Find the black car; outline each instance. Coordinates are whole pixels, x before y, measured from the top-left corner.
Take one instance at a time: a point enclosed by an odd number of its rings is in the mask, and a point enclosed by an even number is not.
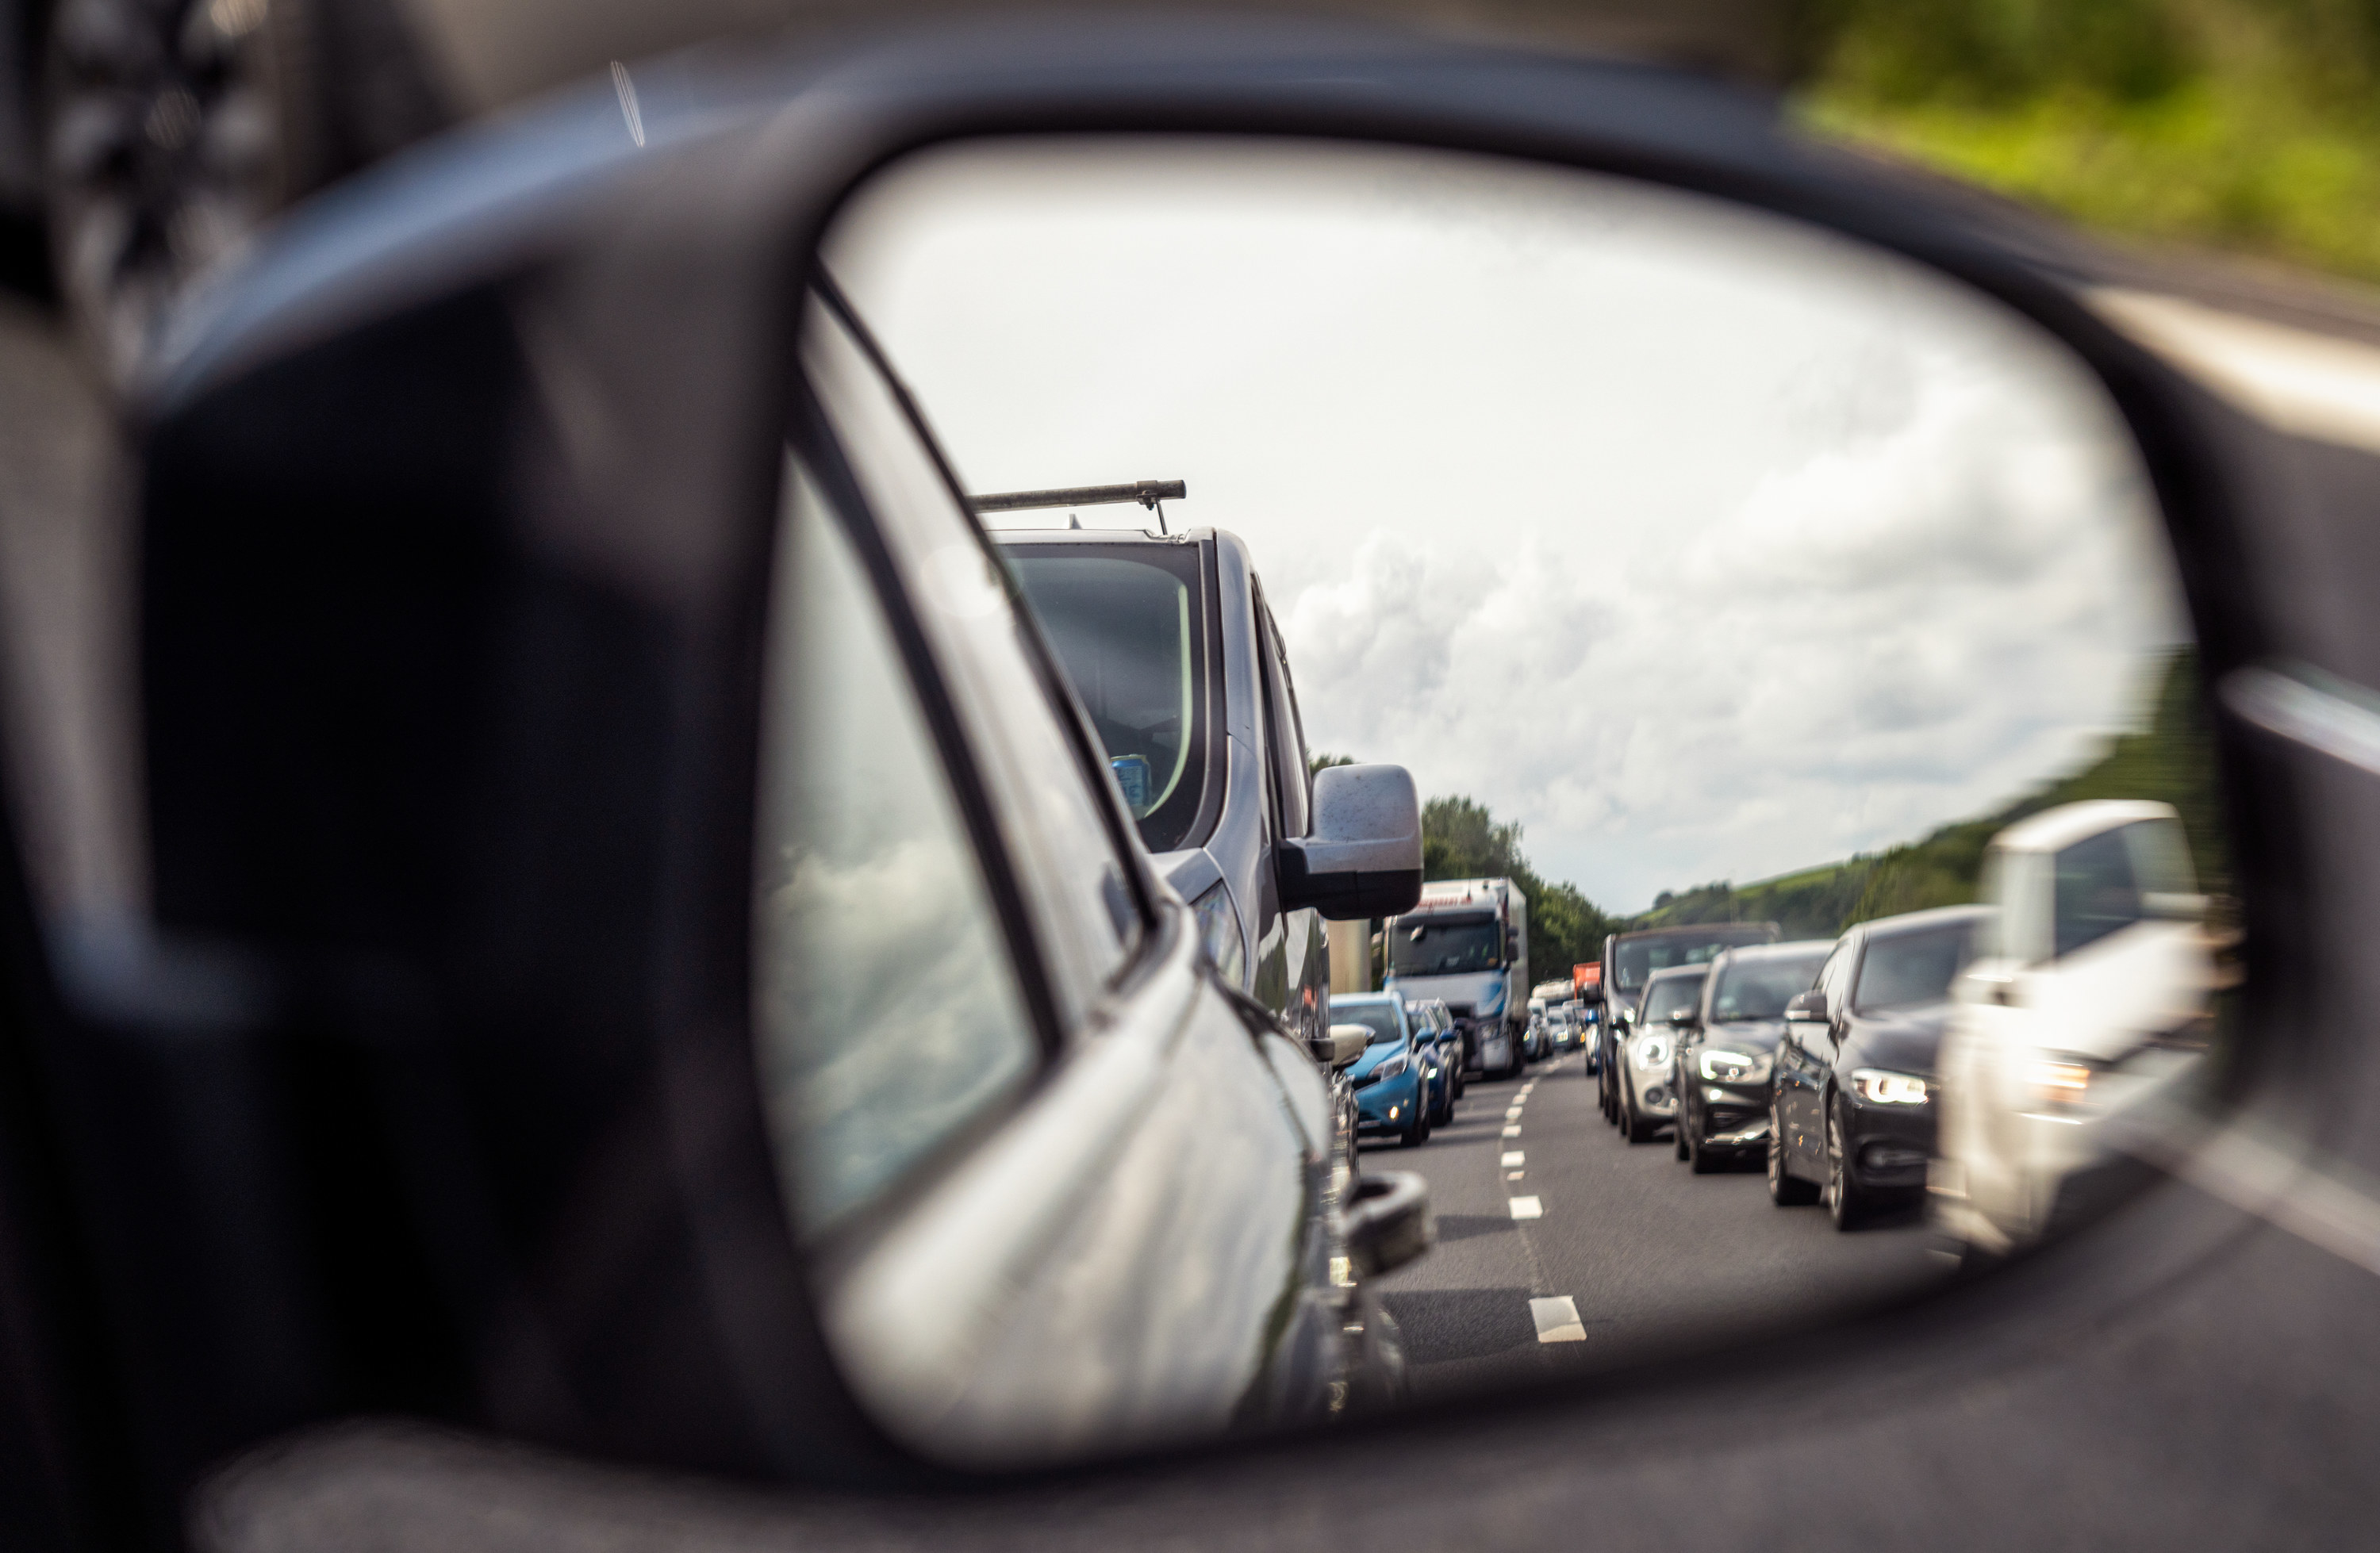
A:
[[[1689,1161],[1695,1173],[1707,1173],[1755,1148],[1765,1148],[1768,1132],[1772,1071],[1788,1001],[1809,988],[1834,943],[1820,940],[1736,948],[1723,952],[1712,964],[1695,1022],[1680,1031],[1671,1082],[1679,1102],[1674,1134],[1677,1157]]]
[[[1677,965],[1706,965],[1727,948],[1776,941],[1781,934],[1777,923],[1685,924],[1608,936],[1602,956],[1603,1016],[1596,1031],[1596,1055],[1588,1066],[1597,1078],[1603,1115],[1617,1127],[1622,1125],[1622,1081],[1618,1056],[1648,979],[1654,972]]]
[[[1913,913],[1857,925],[1843,935],[1820,968],[1815,986],[1789,1001],[1776,1063],[1767,1159],[1770,1195],[1781,1207],[1824,1198],[1838,1229],[1851,1229],[1879,1208],[1920,1200],[1936,1134],[1936,1058],[1951,1013],[1949,988],[1971,957],[1975,928],[1991,915],[1985,907],[1960,906]]]

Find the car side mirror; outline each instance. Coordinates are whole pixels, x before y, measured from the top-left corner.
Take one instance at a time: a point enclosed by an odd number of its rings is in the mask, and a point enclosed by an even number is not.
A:
[[[1415,1260],[1429,1249],[1436,1238],[1427,1183],[1420,1175],[1403,1171],[1366,1173],[1358,1179],[1345,1219],[1345,1235],[1350,1256],[1363,1276],[1378,1276]]]
[[[1377,764],[1329,768],[1315,775],[1311,835],[1281,843],[1279,873],[1283,909],[1313,908],[1331,921],[1390,916],[1410,909],[1419,899],[1422,867],[1420,805],[1411,774],[1402,766]]]
[[[1309,1037],[1309,1048],[1318,1062],[1334,1071],[1351,1065],[1359,1059],[1368,1044],[1371,1033],[1368,1026],[1357,1024],[1332,1025],[1326,1034]]]
[[[1796,995],[1787,1003],[1784,1014],[1785,1021],[1791,1024],[1824,1023],[1828,1019],[1826,994],[1821,990],[1814,989]]]

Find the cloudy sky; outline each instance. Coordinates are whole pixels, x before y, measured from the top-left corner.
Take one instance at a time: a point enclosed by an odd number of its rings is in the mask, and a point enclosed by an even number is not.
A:
[[[920,158],[866,192],[839,229],[829,261],[917,394],[965,480],[981,491],[1181,477],[1190,487],[1172,521],[1229,528],[1247,540],[1285,631],[1313,746],[1412,767],[1425,794],[1466,793],[1523,825],[1531,860],[1613,910],[1715,878],[1743,882],[1916,836],[2079,764],[2105,734],[2137,722],[2146,657],[2186,633],[2138,469],[2098,390],[2028,325],[1910,265],[1774,218],[1631,183],[1434,154],[1224,145],[1074,148],[1014,144]],[[1092,509],[1086,526],[1147,522],[1137,508]]]

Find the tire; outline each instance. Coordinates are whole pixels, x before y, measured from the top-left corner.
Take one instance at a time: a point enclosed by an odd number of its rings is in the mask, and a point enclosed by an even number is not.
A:
[[[1688,1140],[1690,1130],[1689,1113],[1682,1102],[1679,1107],[1677,1118],[1672,1126],[1674,1158],[1682,1162],[1691,1160],[1693,1156]]]
[[[1621,1126],[1627,1142],[1633,1145],[1650,1141],[1658,1129],[1658,1123],[1639,1117],[1623,1086],[1619,1099],[1621,1115]]]
[[[1776,1103],[1772,1098],[1767,1167],[1769,1194],[1774,1204],[1779,1207],[1806,1206],[1817,1199],[1818,1188],[1791,1173],[1785,1164],[1785,1147],[1780,1115]]]
[[[1847,1232],[1858,1229],[1870,1215],[1871,1204],[1851,1173],[1839,1118],[1830,1105],[1828,1109],[1827,1141],[1828,1180],[1824,1195],[1830,1219],[1838,1231]]]
[[[1430,1134],[1430,1123],[1426,1107],[1416,1106],[1413,1120],[1399,1138],[1400,1147],[1407,1148],[1416,1147],[1427,1141]]]

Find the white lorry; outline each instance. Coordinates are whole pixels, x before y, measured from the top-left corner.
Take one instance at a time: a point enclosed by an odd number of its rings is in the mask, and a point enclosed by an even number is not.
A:
[[[1409,1000],[1436,999],[1446,1003],[1463,1034],[1466,1067],[1492,1074],[1515,1074],[1524,1064],[1528,979],[1527,898],[1508,878],[1425,881],[1416,905],[1385,924],[1386,986]]]

